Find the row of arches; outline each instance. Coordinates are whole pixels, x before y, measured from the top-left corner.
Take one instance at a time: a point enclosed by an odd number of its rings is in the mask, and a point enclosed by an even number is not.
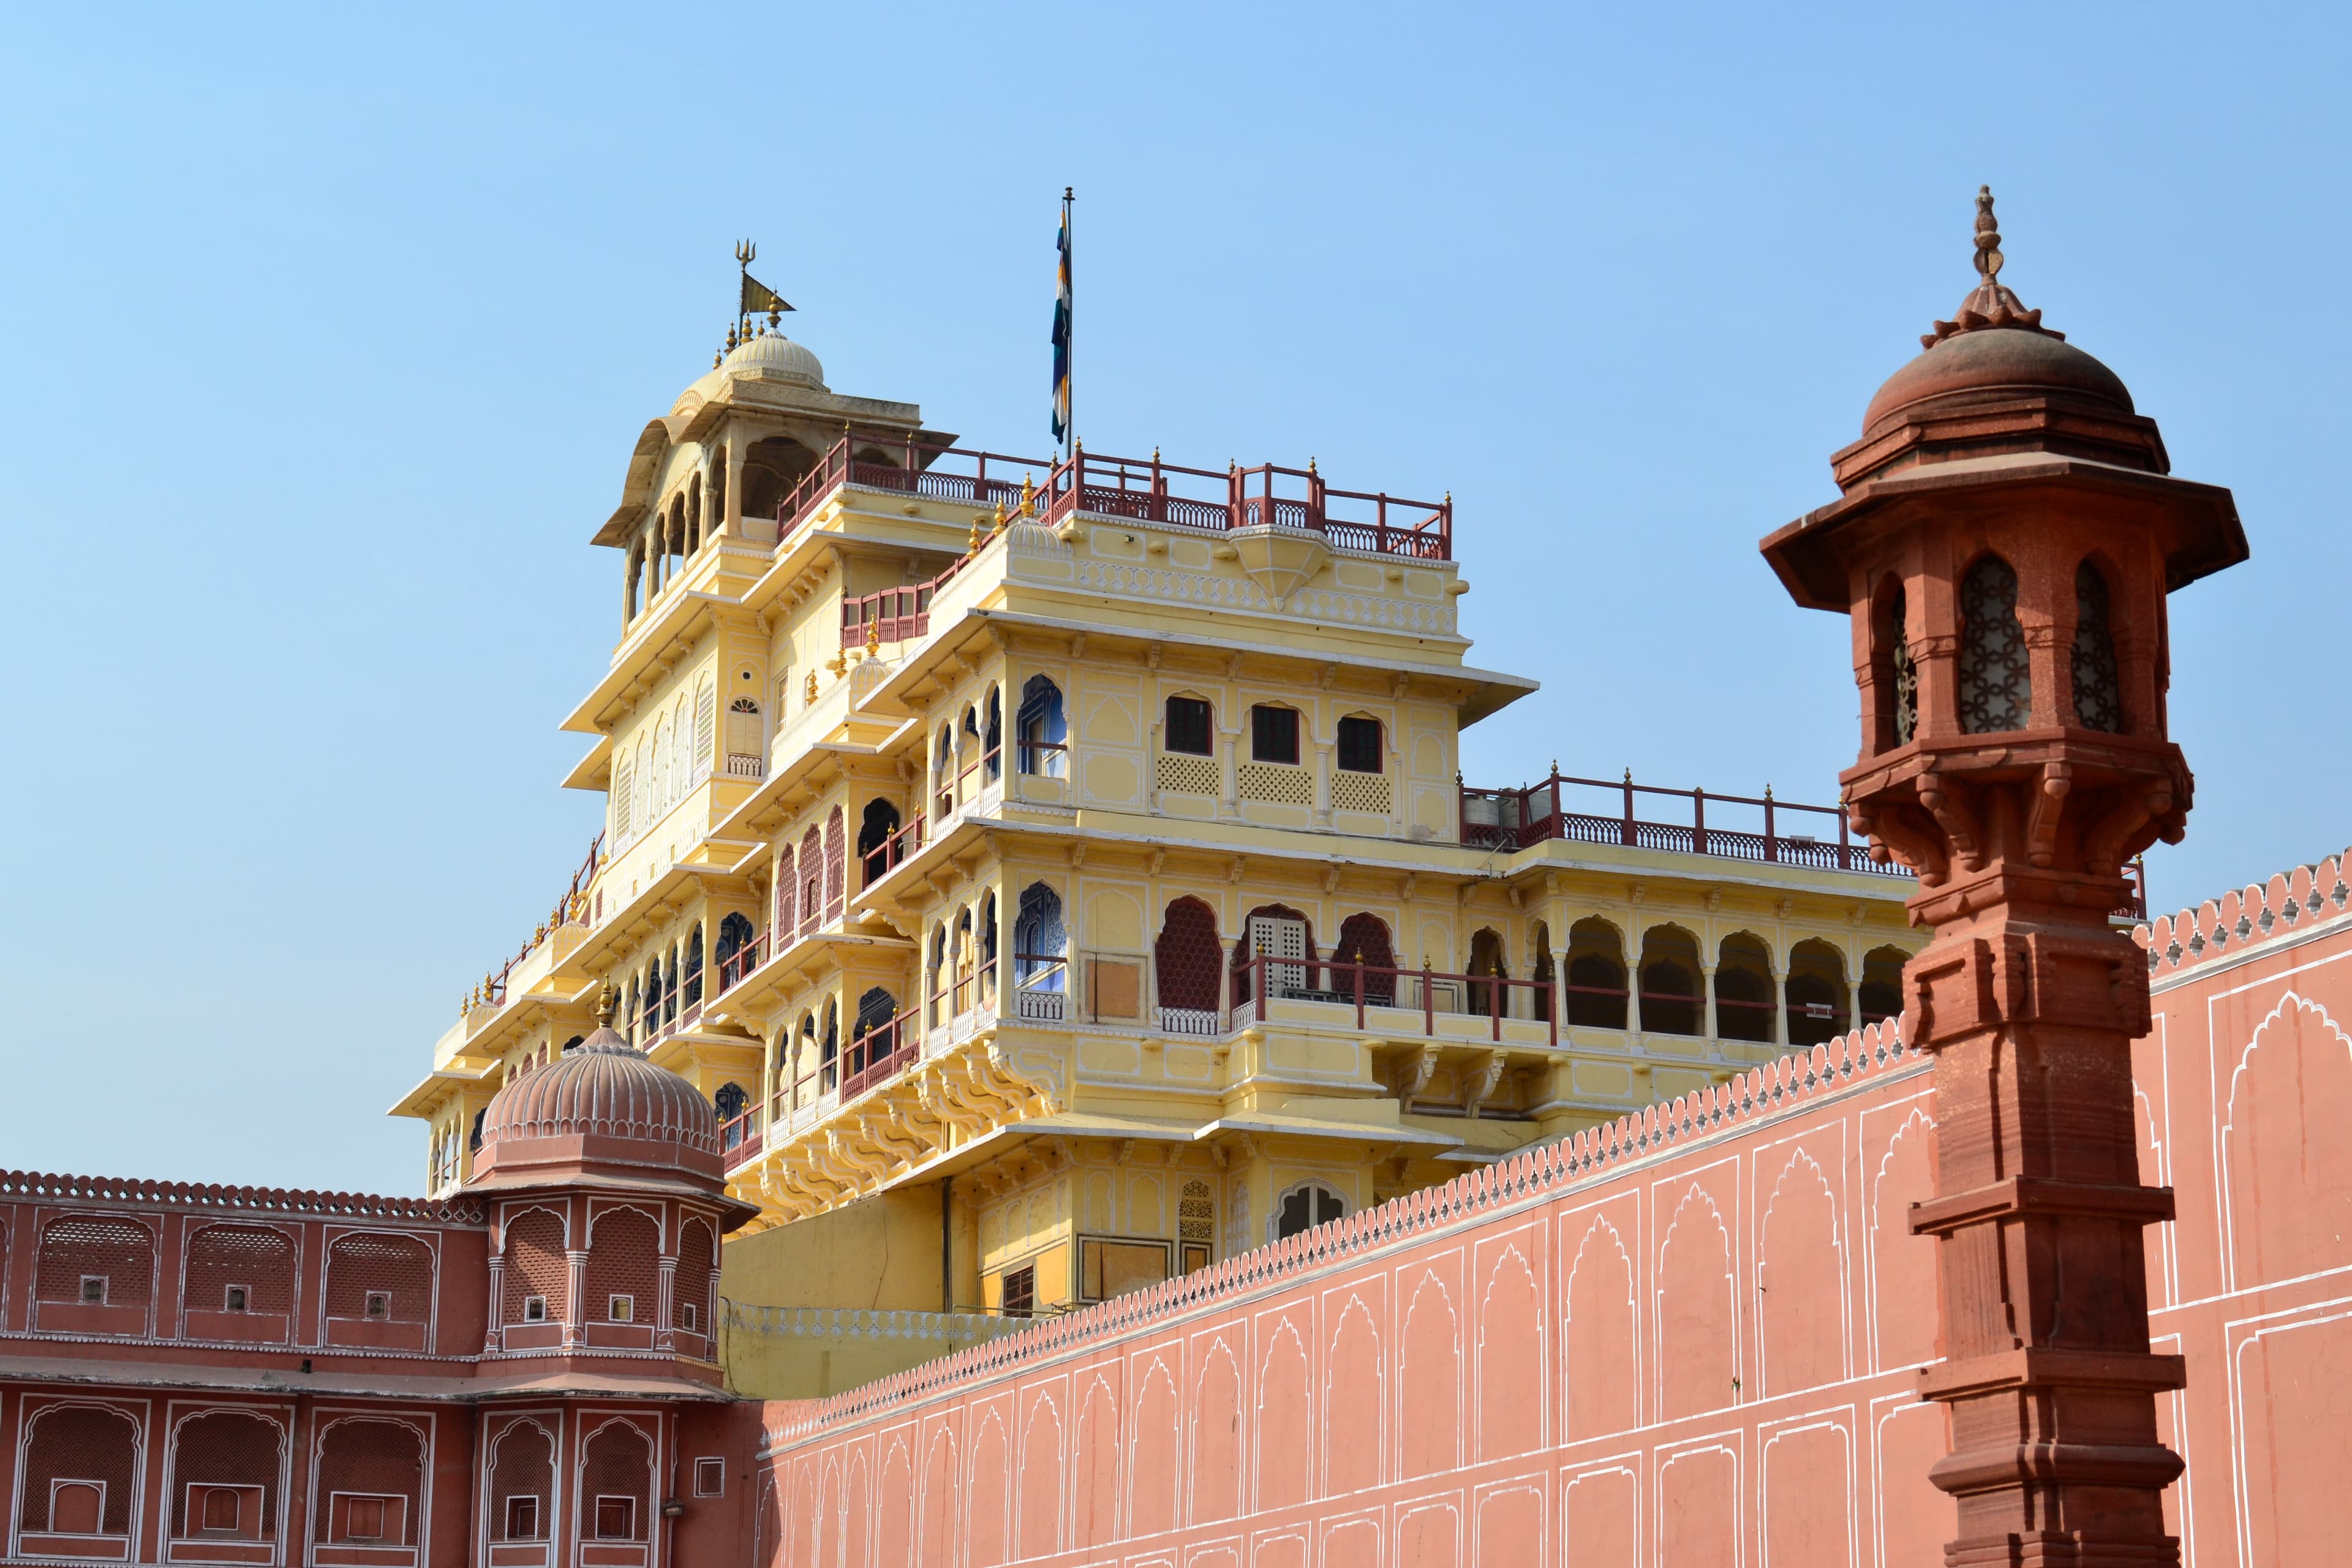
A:
[[[661,1306],[660,1264],[673,1259],[665,1250],[662,1226],[655,1215],[635,1206],[600,1208],[587,1222],[586,1258],[580,1300],[572,1299],[569,1251],[572,1226],[566,1215],[548,1207],[534,1207],[509,1217],[505,1225],[499,1321],[503,1325],[569,1324],[631,1324],[656,1328]],[[669,1304],[669,1325],[677,1331],[707,1335],[710,1330],[717,1252],[712,1227],[701,1218],[688,1218],[677,1229]]]
[[[717,689],[707,672],[698,679],[690,697],[682,691],[665,713],[657,714],[649,725],[641,725],[635,743],[614,764],[610,800],[610,828],[616,849],[650,826],[711,773]]]
[[[157,1293],[158,1237],[152,1227],[131,1218],[101,1215],[70,1215],[48,1220],[37,1235],[35,1258],[35,1299],[37,1302],[146,1310]],[[196,1227],[185,1238],[180,1294],[183,1309],[208,1312],[290,1314],[295,1309],[298,1248],[296,1235],[278,1226],[223,1221]],[[416,1237],[390,1232],[355,1231],[336,1237],[325,1247],[322,1299],[328,1317],[425,1324],[432,1315],[436,1271],[432,1247]]]

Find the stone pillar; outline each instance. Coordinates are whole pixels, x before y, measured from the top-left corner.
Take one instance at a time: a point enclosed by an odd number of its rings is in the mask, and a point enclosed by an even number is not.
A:
[[[504,1260],[502,1251],[492,1253],[488,1259],[487,1328],[484,1354],[493,1354],[503,1349],[504,1299],[503,1285]]]
[[[657,1261],[657,1298],[654,1345],[657,1351],[671,1351],[675,1346],[673,1308],[677,1258],[672,1255],[662,1255]]]
[[[566,1309],[563,1321],[562,1343],[567,1349],[579,1346],[584,1342],[585,1303],[585,1271],[588,1255],[585,1250],[568,1250],[566,1254],[568,1268]]]

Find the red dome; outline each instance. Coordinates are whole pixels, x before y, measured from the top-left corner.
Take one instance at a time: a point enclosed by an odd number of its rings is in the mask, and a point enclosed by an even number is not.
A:
[[[476,1186],[548,1184],[578,1178],[626,1183],[686,1181],[699,1192],[717,1192],[722,1178],[718,1121],[714,1107],[685,1079],[655,1065],[609,1027],[603,1027],[550,1066],[506,1084],[487,1107],[474,1183]]]
[[[1895,372],[1876,392],[1864,417],[1864,439],[1876,436],[1897,416],[1958,412],[1968,405],[2035,396],[2054,397],[2105,412],[2130,416],[2135,411],[2130,395],[2122,380],[2099,360],[2053,332],[2032,326],[1982,327],[1948,334]]]

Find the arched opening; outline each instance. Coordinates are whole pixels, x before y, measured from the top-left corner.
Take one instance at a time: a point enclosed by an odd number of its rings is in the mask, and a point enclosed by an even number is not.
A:
[[[661,1021],[660,997],[662,991],[661,961],[657,954],[650,963],[642,987],[643,1005],[642,1029],[643,1037],[648,1040],[660,1026]]]
[[[797,1107],[810,1105],[824,1089],[820,1079],[818,1025],[814,1011],[803,1014],[800,1022],[793,1056],[794,1102]]]
[[[276,1423],[247,1412],[213,1411],[183,1421],[173,1429],[172,1535],[176,1540],[268,1542],[276,1539],[278,1484],[285,1434]]]
[[[1507,988],[1492,985],[1486,977],[1505,977],[1508,973],[1501,935],[1491,928],[1482,928],[1473,933],[1466,973],[1472,977],[1467,985],[1467,1011],[1477,1016],[1509,1013]]]
[[[813,825],[803,835],[799,850],[800,902],[800,928],[803,934],[814,932],[822,923],[824,907],[823,846],[821,830]]]
[[[928,1021],[929,1026],[937,1027],[947,1021],[949,1002],[946,992],[949,973],[947,950],[948,929],[942,924],[934,929],[930,944],[927,990],[929,1001]]]
[[[746,517],[779,518],[779,508],[793,489],[815,464],[815,456],[805,446],[788,437],[772,437],[752,443],[746,452],[742,479],[743,494],[741,514]]]
[[[825,892],[825,919],[837,920],[845,910],[846,844],[845,817],[841,806],[836,805],[828,813],[824,830]]]
[[[942,820],[953,815],[955,808],[956,760],[954,730],[951,724],[942,724],[937,733],[932,773],[934,795],[936,801],[935,820]]]
[[[721,1122],[730,1121],[743,1114],[748,1108],[750,1096],[739,1084],[730,1081],[721,1085],[713,1097],[713,1105]]]
[[[1024,774],[1054,778],[1066,776],[1066,723],[1062,695],[1056,684],[1044,675],[1031,677],[1024,686],[1022,702],[1016,717],[1017,771]]]
[[[580,1537],[587,1542],[642,1542],[648,1540],[653,1448],[645,1435],[633,1425],[613,1419],[590,1435],[583,1447],[579,1485]]]
[[[985,1009],[993,1009],[997,1004],[998,986],[999,937],[996,894],[992,889],[982,900],[979,933],[980,953],[980,1005]]]
[[[888,1058],[898,1047],[896,1023],[898,1010],[895,995],[886,988],[874,985],[861,994],[853,1025],[851,1072],[866,1072]]]
[[[1856,998],[1858,1014],[1857,1026],[1882,1022],[1898,1016],[1903,1007],[1903,973],[1909,955],[1891,945],[1879,947],[1865,954]]]
[[[897,862],[898,847],[891,842],[900,827],[900,816],[896,806],[886,799],[877,798],[868,802],[863,812],[857,844],[863,877],[861,886],[869,887],[883,877]]]
[[[705,536],[702,510],[702,488],[699,474],[689,477],[685,498],[686,529],[686,547],[688,557],[699,552]]]
[[[79,1404],[44,1407],[29,1418],[22,1445],[22,1482],[18,1503],[20,1526],[24,1531],[78,1536],[129,1536],[139,1477],[139,1425],[131,1415],[117,1408]],[[127,1547],[118,1561],[131,1556]]]
[[[318,1544],[379,1549],[416,1546],[425,1467],[424,1434],[406,1421],[348,1416],[328,1425],[319,1443],[315,1486],[321,1506],[313,1513],[313,1538]]]
[[[1210,701],[1195,697],[1171,696],[1165,700],[1162,748],[1167,752],[1206,757],[1213,754],[1213,711]]]
[[[597,1213],[593,1220],[583,1280],[583,1319],[587,1322],[653,1325],[656,1317],[658,1261],[662,1250],[659,1228],[652,1218],[635,1208],[609,1208]],[[735,1089],[736,1114],[741,1113],[742,1090]],[[721,1120],[731,1120],[721,1109]]]
[[[1566,1015],[1570,1026],[1623,1030],[1628,1021],[1628,990],[1622,936],[1615,925],[1596,917],[1580,921],[1571,927],[1566,956]]]
[[[1530,965],[1529,977],[1539,988],[1531,993],[1531,1016],[1538,1021],[1549,1021],[1553,1015],[1556,968],[1547,923],[1540,920],[1531,922],[1529,938]]]
[[[951,942],[950,956],[954,979],[954,1009],[959,1016],[971,1011],[974,1005],[974,972],[976,957],[972,916],[968,907],[959,916]]]
[[[1257,995],[1255,975],[1264,973],[1266,996],[1280,997],[1297,994],[1307,990],[1317,952],[1310,922],[1303,912],[1286,906],[1270,903],[1253,910],[1244,920],[1243,940],[1234,948],[1232,996],[1236,1004],[1254,1001]]]
[[[1060,993],[1066,989],[1065,965],[1067,942],[1061,899],[1052,887],[1037,881],[1023,890],[1016,915],[1013,935],[1016,987],[1023,992]]]
[[[1876,695],[1878,734],[1874,750],[1883,751],[1908,743],[1916,733],[1917,707],[1917,675],[1907,637],[1907,597],[1902,581],[1890,576],[1881,586],[1873,613],[1873,679]]]
[[[2087,559],[2078,565],[2075,579],[2077,619],[2070,658],[2077,723],[2084,728],[2108,733],[2121,733],[2124,728],[2118,668],[2110,620],[2110,593],[2105,576]]]
[[[1691,1036],[1703,1035],[1704,1001],[1700,956],[1694,936],[1677,925],[1653,926],[1643,932],[1641,966],[1640,1023],[1643,1032]]]
[[[1174,1032],[1213,1033],[1219,1002],[1222,951],[1213,913],[1204,901],[1190,896],[1172,900],[1165,910],[1162,927],[1154,943],[1154,973],[1162,1027]]]
[[[1715,1032],[1720,1038],[1769,1044],[1774,1039],[1774,987],[1769,950],[1760,937],[1743,931],[1726,936],[1720,943],[1715,982]]]
[[[642,607],[641,591],[643,584],[646,555],[642,539],[632,542],[627,551],[625,570],[625,616],[627,621],[634,621]]]
[[[1818,939],[1806,939],[1791,948],[1786,988],[1788,1025],[1787,1041],[1790,1047],[1806,1047],[1832,1040],[1846,1030],[1849,1012],[1843,955],[1833,945]]]
[[[822,1090],[828,1091],[835,1089],[839,1083],[839,1030],[837,1004],[828,1001],[825,1010],[824,1032],[819,1048],[820,1075]]]
[[[992,784],[1001,778],[1003,771],[1002,742],[1002,689],[992,683],[988,689],[982,734],[983,752],[983,779]]]
[[[2030,658],[2016,611],[2018,579],[2011,564],[1995,554],[1979,558],[1964,575],[1961,600],[1963,621],[1958,672],[1958,701],[1963,731],[1970,733],[1991,733],[2025,729],[2032,707]]]
[[[1276,1197],[1271,1222],[1272,1240],[1283,1240],[1315,1227],[1344,1218],[1347,1203],[1334,1188],[1320,1181],[1307,1181],[1294,1185]]]
[[[1362,983],[1364,999],[1368,1005],[1394,1005],[1396,994],[1395,975],[1396,959],[1390,927],[1379,917],[1366,911],[1349,915],[1342,921],[1333,956],[1337,962],[1365,966]],[[1334,973],[1332,988],[1352,991],[1355,982],[1352,973]]]
[[[702,926],[698,921],[691,928],[686,948],[682,1005],[689,1009],[701,1002],[704,986],[704,938]]]
[[[550,1434],[535,1421],[525,1419],[505,1427],[493,1442],[489,1468],[491,1503],[488,1523],[494,1542],[534,1542],[548,1540],[552,1492],[554,1446]]]
[[[744,977],[752,966],[756,936],[751,920],[739,912],[730,912],[720,921],[714,950],[714,957],[719,972],[719,988],[721,993]]]

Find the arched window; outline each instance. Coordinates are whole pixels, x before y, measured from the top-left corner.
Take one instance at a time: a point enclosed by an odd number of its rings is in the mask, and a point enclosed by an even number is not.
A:
[[[1905,587],[1897,581],[1885,594],[1876,634],[1884,656],[1875,677],[1881,684],[1882,710],[1889,739],[1884,744],[1896,746],[1907,744],[1916,734],[1917,717],[1917,672],[1907,637],[1907,600]]]
[[[2110,623],[2110,595],[2105,577],[2087,560],[2079,564],[2075,578],[2077,622],[2070,657],[2077,721],[2084,728],[2111,733],[2122,733],[2123,724],[2118,668]]]
[[[274,1314],[287,1314],[292,1311],[295,1267],[295,1244],[285,1232],[270,1227],[239,1225],[210,1225],[194,1231],[187,1240],[183,1307],[192,1311]],[[206,1338],[207,1334],[191,1333],[191,1337]]]
[[[748,970],[749,950],[757,937],[751,921],[740,912],[727,914],[720,922],[713,954],[719,974],[719,986],[722,991],[736,981],[740,981]]]
[[[980,1005],[984,1008],[993,1008],[997,999],[999,941],[996,895],[992,889],[983,898],[979,932],[981,973],[980,985]]]
[[[1020,989],[1059,993],[1065,990],[1065,965],[1067,940],[1061,900],[1055,889],[1042,882],[1030,884],[1022,893],[1013,930],[1015,983]]]
[[[1501,977],[1508,975],[1501,936],[1490,928],[1483,928],[1473,933],[1467,973],[1475,977]],[[1472,1016],[1486,1016],[1492,1011],[1509,1016],[1509,987],[1496,987],[1474,977],[1467,984],[1467,1007]]]
[[[689,478],[686,496],[686,517],[688,551],[689,554],[698,552],[704,540],[701,480],[698,474]]]
[[[899,1010],[894,994],[887,989],[877,985],[861,994],[852,1029],[852,1071],[861,1071],[873,1067],[895,1051],[898,1042],[894,1023]]]
[[[1171,696],[1165,703],[1162,750],[1171,752],[1202,756],[1213,755],[1213,710],[1209,701],[1194,697]]]
[[[1337,733],[1336,764],[1340,770],[1377,775],[1384,771],[1381,721],[1364,716],[1347,716],[1338,720]]]
[[[1622,937],[1616,927],[1602,919],[1591,918],[1577,921],[1570,931],[1567,955],[1566,1020],[1572,1026],[1623,1030],[1628,1019],[1628,993]]]
[[[698,1005],[702,999],[704,985],[704,942],[702,926],[698,921],[691,929],[686,949],[682,1004],[688,1008]]]
[[[1002,742],[1003,736],[1001,689],[992,684],[989,687],[985,705],[985,717],[982,732],[984,781],[992,783],[1001,777],[1003,771]]]
[[[1530,1015],[1537,1021],[1549,1021],[1552,1016],[1556,973],[1547,922],[1538,920],[1531,923],[1529,945],[1531,959],[1529,977],[1539,988],[1529,994],[1532,1005]]]
[[[1392,940],[1387,922],[1367,911],[1348,916],[1342,922],[1332,955],[1334,964],[1360,964],[1367,967],[1362,978],[1363,995],[1369,1005],[1393,1005],[1396,993],[1395,976],[1388,972],[1397,967]],[[1328,972],[1330,987],[1351,997],[1356,982],[1353,971],[1332,967]]]
[[[829,813],[824,826],[826,919],[837,919],[844,910],[845,898],[845,861],[846,841],[844,812],[836,805]]]
[[[1798,942],[1790,952],[1789,974],[1786,984],[1788,1024],[1787,1042],[1792,1047],[1807,1047],[1834,1039],[1849,1026],[1844,958],[1835,947],[1816,938]]]
[[[1990,733],[2024,729],[2032,709],[2030,658],[2016,612],[2018,579],[2012,567],[1999,556],[1988,555],[1974,563],[1965,576],[1962,593],[1963,633],[1958,672],[1959,710],[1964,732]]]
[[[803,835],[799,850],[800,901],[800,928],[803,934],[813,932],[822,924],[824,898],[824,888],[823,840],[820,828],[813,825]]]
[[[1162,1027],[1182,1032],[1213,1032],[1219,1000],[1222,952],[1214,915],[1207,904],[1196,898],[1184,896],[1168,904],[1154,948],[1154,968]],[[1197,1029],[1184,1029],[1189,1023],[1202,1026]]]
[[[184,1419],[173,1430],[172,1539],[185,1541],[274,1542],[277,1532],[278,1483],[285,1435],[280,1426],[256,1414],[235,1411],[214,1411]]]
[[[731,1121],[743,1114],[749,1104],[749,1094],[738,1084],[730,1081],[721,1085],[713,1097],[714,1107],[721,1122]]]
[[[1335,1189],[1321,1182],[1307,1181],[1291,1187],[1276,1197],[1270,1221],[1273,1240],[1278,1241],[1344,1217],[1347,1203]]]
[[[1256,999],[1256,974],[1265,973],[1267,995],[1281,997],[1308,988],[1317,952],[1310,921],[1302,911],[1277,903],[1256,907],[1244,918],[1242,941],[1236,944],[1233,957],[1233,1000],[1237,1004]],[[1268,961],[1254,966],[1253,960]]]
[[[933,789],[936,804],[935,816],[940,820],[953,815],[955,807],[956,761],[953,726],[942,723],[936,737],[933,768]]]
[[[1699,955],[1695,939],[1680,927],[1654,926],[1643,932],[1641,967],[1640,1022],[1643,1032],[1696,1036],[1703,1034],[1704,1013]]]
[[[900,827],[899,813],[892,803],[879,797],[868,802],[864,810],[857,842],[862,872],[862,887],[869,887],[887,873],[899,857],[890,841]]]
[[[973,979],[976,952],[971,911],[967,907],[959,917],[951,942],[954,981],[953,1007],[958,1016],[969,1011],[974,1006]]]
[[[579,1486],[580,1537],[585,1542],[643,1542],[649,1540],[653,1447],[645,1434],[634,1426],[614,1418],[593,1431],[583,1446]]]
[[[599,1212],[593,1219],[583,1281],[583,1317],[589,1323],[621,1323],[651,1326],[656,1322],[661,1232],[653,1218],[635,1208],[613,1208]]]
[[[1053,778],[1066,777],[1067,730],[1062,694],[1055,683],[1044,675],[1035,675],[1024,684],[1022,703],[1016,719],[1017,768],[1021,773]]]
[[[316,1490],[320,1505],[313,1515],[313,1539],[317,1544],[372,1548],[414,1547],[417,1543],[424,1477],[424,1437],[419,1429],[406,1422],[366,1417],[342,1417],[328,1425],[319,1442]]]
[[[1251,709],[1252,761],[1295,765],[1300,762],[1300,713],[1294,708],[1263,703]]]
[[[946,1022],[950,1003],[947,994],[949,980],[947,950],[948,930],[943,922],[934,930],[931,941],[927,991],[929,999],[929,1022],[932,1027]]]
[[[839,1030],[837,1005],[829,1001],[826,1006],[824,1033],[820,1046],[820,1067],[823,1089],[829,1092],[839,1086]]]
[[[506,1426],[493,1441],[489,1466],[491,1510],[488,1521],[492,1539],[499,1542],[537,1542],[548,1540],[553,1477],[553,1443],[548,1432],[536,1422],[526,1419]]]
[[[111,1406],[75,1404],[44,1407],[30,1418],[23,1446],[23,1484],[19,1489],[19,1523],[22,1530],[71,1535],[128,1537],[140,1479],[138,1421],[130,1414]]]
[[[787,841],[779,847],[774,871],[774,910],[772,924],[776,948],[780,951],[788,943],[797,925],[797,885],[793,848]]]
[[[1861,983],[1857,990],[1858,1026],[1885,1021],[1900,1014],[1903,1005],[1903,973],[1908,956],[1896,947],[1884,946],[1872,951],[1864,956]]]
[[[633,774],[629,760],[625,755],[620,761],[615,771],[610,796],[610,828],[615,843],[627,838],[631,830]]]
[[[1769,1044],[1773,1040],[1774,988],[1769,951],[1760,938],[1749,932],[1738,932],[1726,936],[1720,943],[1715,982],[1715,1033],[1721,1038]]]

